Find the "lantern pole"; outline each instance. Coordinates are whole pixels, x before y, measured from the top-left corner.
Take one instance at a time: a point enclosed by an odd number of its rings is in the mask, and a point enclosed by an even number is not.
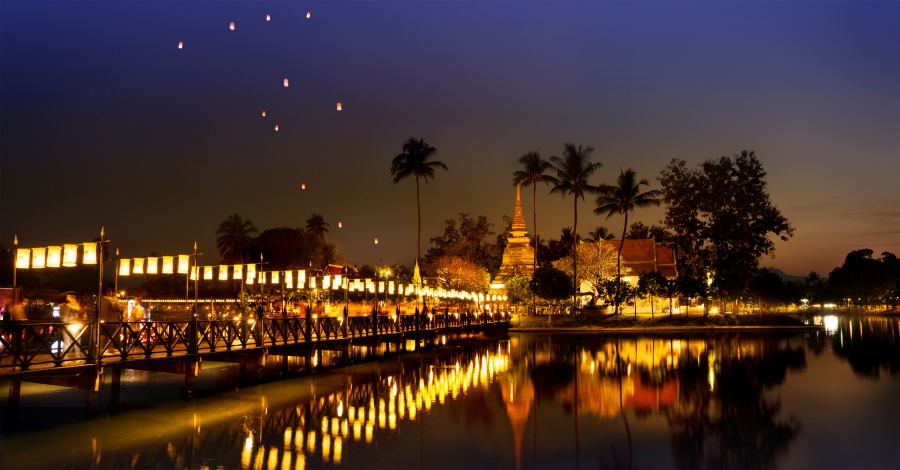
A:
[[[119,263],[119,250],[117,247],[116,252],[116,257],[114,261],[115,262],[114,273],[114,294],[118,299],[118,285]]]
[[[193,316],[196,317],[198,312],[197,313],[198,297],[198,284],[200,275],[197,257],[203,253],[197,253],[197,243],[195,240],[194,244],[194,248],[192,256],[193,257],[195,274],[195,281],[194,286],[195,296],[193,308]]]
[[[103,248],[104,244],[110,241],[104,239],[105,232],[105,228],[101,227],[100,237],[98,245],[98,255],[97,262],[98,266],[99,282],[97,302],[97,314],[93,321],[94,325],[92,336],[93,343],[92,350],[95,365],[98,371],[102,371],[102,367],[100,361],[100,311],[103,298],[103,265],[104,261],[103,254]]]
[[[14,295],[16,302],[18,299],[16,294],[17,278],[17,246],[18,244],[17,235],[14,235],[13,263],[13,281]]]

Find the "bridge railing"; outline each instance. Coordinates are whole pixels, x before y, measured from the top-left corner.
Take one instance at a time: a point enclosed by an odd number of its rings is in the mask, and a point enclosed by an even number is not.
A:
[[[437,315],[365,316],[306,318],[277,318],[222,320],[111,322],[97,324],[8,322],[0,324],[0,374],[31,369],[105,363],[116,361],[166,357],[332,340],[455,328],[471,325],[508,322],[509,316],[504,314],[493,315],[438,314]]]

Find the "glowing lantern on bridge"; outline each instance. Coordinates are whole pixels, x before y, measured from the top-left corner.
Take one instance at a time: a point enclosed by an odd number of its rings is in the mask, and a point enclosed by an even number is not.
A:
[[[183,49],[183,42],[179,42],[178,45],[178,49]]]
[[[31,264],[32,268],[37,269],[44,268],[46,261],[46,248],[41,247],[32,249],[32,260]]]
[[[270,276],[271,278],[271,284],[280,284],[280,272],[278,271],[272,271]]]
[[[174,256],[162,256],[162,274],[174,274]]]
[[[155,275],[159,272],[158,268],[159,262],[159,257],[147,257],[147,264],[146,273]]]
[[[338,111],[342,111],[342,104],[341,102],[337,102],[336,106],[336,110]]]
[[[331,276],[329,275],[324,275],[322,281],[322,287],[323,289],[327,289],[331,288]]]
[[[120,259],[119,262],[119,273],[118,271],[119,276],[129,276],[131,272],[131,259]]]
[[[73,267],[77,265],[77,257],[78,245],[72,244],[66,244],[63,248],[63,254],[62,265],[66,267]]]
[[[188,274],[189,270],[190,260],[190,255],[178,255],[178,274]]]
[[[30,265],[31,255],[31,249],[24,248],[20,248],[16,250],[16,260],[15,267],[18,269],[28,269]]]
[[[203,279],[206,280],[212,280],[213,278],[213,266],[204,266],[203,269]]]
[[[83,243],[84,251],[82,262],[84,264],[88,264],[90,265],[97,264],[97,242],[87,242]]]
[[[46,267],[60,267],[61,263],[62,246],[49,246],[47,248]]]
[[[316,289],[316,278],[314,277],[310,277],[309,280],[309,286],[307,286],[311,289]]]
[[[190,274],[189,279],[192,280],[198,280],[199,266],[191,266],[190,269]]]
[[[293,271],[286,271],[285,274],[285,282],[286,288],[291,289],[293,289]]]
[[[226,265],[220,265],[218,269],[219,269],[219,273],[218,280],[223,281],[227,281],[228,279],[228,266]]]
[[[388,293],[392,295],[394,294],[395,290],[395,285],[394,281],[389,281],[388,286]]]
[[[251,264],[247,265],[247,278],[248,282],[253,282],[250,280],[253,280],[256,276],[257,271],[256,270],[256,265],[254,264]]]
[[[266,282],[266,273],[262,271],[261,270],[258,274],[258,283],[261,284],[265,284]]]
[[[229,29],[233,31],[235,30],[235,24],[234,22],[230,22]]]
[[[136,258],[133,260],[133,264],[132,273],[135,274],[144,274],[144,258]]]

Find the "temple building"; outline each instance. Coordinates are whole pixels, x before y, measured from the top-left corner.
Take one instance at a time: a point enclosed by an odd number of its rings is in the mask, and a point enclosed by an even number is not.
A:
[[[501,264],[498,274],[491,283],[491,289],[503,289],[509,279],[516,276],[523,276],[530,279],[534,272],[535,253],[534,249],[530,244],[531,240],[528,236],[521,205],[520,186],[516,187],[516,202],[514,215],[507,244],[504,250]]]

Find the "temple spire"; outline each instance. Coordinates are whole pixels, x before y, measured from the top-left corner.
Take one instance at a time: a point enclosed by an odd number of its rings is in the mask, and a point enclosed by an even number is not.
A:
[[[521,204],[520,185],[517,185],[516,202],[514,216],[511,226],[510,232],[513,237],[524,237],[527,233],[527,228],[524,219]]]

